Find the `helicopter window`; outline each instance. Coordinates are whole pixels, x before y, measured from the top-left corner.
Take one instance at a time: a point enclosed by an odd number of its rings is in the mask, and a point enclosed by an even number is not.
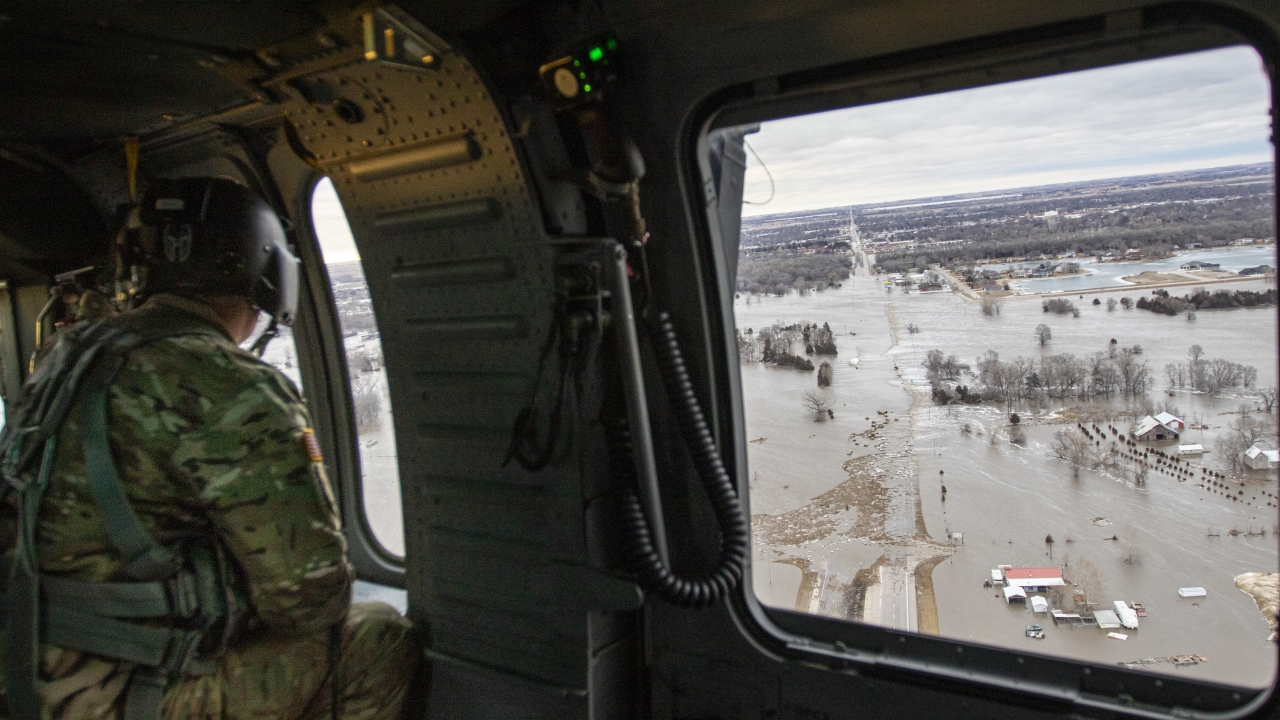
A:
[[[330,280],[345,349],[359,446],[362,498],[366,522],[377,540],[386,551],[396,556],[404,556],[404,533],[396,447],[392,417],[392,409],[379,332],[360,258],[344,211],[330,179],[325,177],[316,184],[312,199],[312,218]]]
[[[1230,48],[770,121],[747,131],[744,203],[733,300],[745,412],[755,596],[767,606],[989,645],[1240,686],[1267,687],[1276,673],[1274,606],[1278,599],[1277,311],[1274,146],[1269,142],[1270,84],[1254,49]]]

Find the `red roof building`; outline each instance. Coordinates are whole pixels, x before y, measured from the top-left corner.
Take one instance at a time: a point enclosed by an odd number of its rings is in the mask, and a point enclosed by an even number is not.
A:
[[[1004,571],[1006,584],[1010,586],[1023,587],[1049,587],[1065,585],[1060,568],[1009,568]]]

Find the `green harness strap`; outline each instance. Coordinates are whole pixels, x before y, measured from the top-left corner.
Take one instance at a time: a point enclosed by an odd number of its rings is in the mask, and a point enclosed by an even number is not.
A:
[[[125,720],[158,720],[164,690],[190,663],[207,631],[229,613],[228,594],[218,563],[206,549],[190,548],[186,553],[159,545],[147,532],[127,498],[111,453],[107,430],[108,392],[129,351],[163,338],[193,334],[221,337],[219,332],[200,319],[179,311],[145,310],[65,331],[69,334],[28,380],[20,406],[0,437],[0,451],[5,479],[19,497],[18,538],[4,598],[6,639],[3,658],[9,707],[15,717],[42,717],[39,687],[39,649],[41,641],[137,664],[126,695]],[[125,560],[127,573],[140,583],[91,583],[41,576],[35,547],[40,508],[52,469],[57,431],[77,398],[82,406],[82,444],[90,485],[110,539]],[[167,618],[178,622],[177,629],[143,625],[116,618]],[[36,452],[42,457],[34,478],[29,480]]]

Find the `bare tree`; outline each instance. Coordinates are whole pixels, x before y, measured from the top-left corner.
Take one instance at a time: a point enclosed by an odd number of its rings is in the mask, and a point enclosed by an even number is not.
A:
[[[737,339],[740,358],[740,362],[751,363],[760,361],[761,357],[762,347],[761,336],[755,334],[749,329],[745,334],[741,331],[738,332]]]
[[[1036,337],[1039,345],[1043,346],[1049,343],[1052,338],[1052,333],[1050,328],[1044,324],[1038,324],[1034,331]]]
[[[1003,298],[990,296],[983,296],[981,300],[981,310],[983,315],[988,316],[994,316],[1000,314],[1004,303]]]
[[[1273,412],[1275,408],[1277,399],[1277,388],[1273,386],[1268,388],[1262,388],[1258,389],[1258,399],[1263,411],[1269,414]]]
[[[1072,573],[1073,583],[1082,596],[1084,606],[1086,610],[1103,596],[1105,589],[1102,574],[1094,564],[1086,557],[1081,557],[1075,561]]]
[[[1106,307],[1109,312],[1114,311],[1116,308],[1118,303],[1116,298],[1112,297],[1107,299],[1106,303]]]
[[[1140,561],[1142,554],[1140,542],[1140,537],[1136,528],[1131,522],[1126,522],[1118,534],[1120,541],[1121,552],[1123,560],[1127,563],[1134,563]]]
[[[815,417],[815,421],[820,421],[827,418],[831,409],[832,398],[829,392],[824,390],[811,389],[805,391],[802,396],[805,407],[813,413]]]
[[[1098,460],[1095,446],[1086,438],[1077,432],[1066,429],[1061,429],[1056,432],[1050,449],[1054,456],[1068,462],[1072,467],[1074,476],[1078,476],[1080,468],[1092,468],[1096,466]]]
[[[380,385],[375,374],[371,373],[362,373],[351,377],[351,387],[354,411],[358,428],[378,427],[382,401],[382,394]]]

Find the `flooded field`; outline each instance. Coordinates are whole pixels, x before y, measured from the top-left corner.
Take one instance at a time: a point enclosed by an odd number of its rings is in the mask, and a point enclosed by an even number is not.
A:
[[[752,362],[742,364],[749,449],[755,592],[765,604],[1030,651],[1112,663],[1180,655],[1204,656],[1209,661],[1189,666],[1153,663],[1148,670],[1251,686],[1268,685],[1276,670],[1268,624],[1251,597],[1237,590],[1232,580],[1241,573],[1277,571],[1276,472],[1254,471],[1218,486],[1204,482],[1200,465],[1228,474],[1216,440],[1232,421],[1255,407],[1255,388],[1226,389],[1212,396],[1183,389],[1166,390],[1165,363],[1185,362],[1189,345],[1200,344],[1206,356],[1255,366],[1262,388],[1277,384],[1275,307],[1201,311],[1193,321],[1135,309],[1107,311],[1106,300],[1151,292],[1131,286],[1074,300],[1081,316],[1045,314],[1037,296],[1010,297],[996,316],[983,316],[977,303],[949,293],[903,294],[872,278],[851,278],[843,287],[809,295],[739,299],[735,306],[739,330],[799,322],[830,323],[840,354],[811,359],[832,361],[833,416],[816,422],[801,394],[815,385],[815,373]],[[1112,337],[1123,347],[1139,345],[1154,379],[1145,399],[1048,399],[1005,405],[937,405],[931,400],[922,360],[934,348],[976,369],[976,358],[992,349],[1004,360],[1107,351]],[[1050,451],[1056,431],[1096,422],[1113,441],[1112,425],[1123,432],[1159,403],[1198,428],[1185,431],[1182,442],[1203,444],[1210,452],[1179,473],[1154,464],[1144,482],[1112,472],[1073,468]],[[1068,581],[1076,568],[1096,566],[1102,609],[1115,600],[1143,603],[1149,615],[1121,642],[1095,627],[1068,628],[1020,603],[1010,604],[983,583],[997,566],[1060,567]],[[1020,414],[1021,444],[1010,443],[1010,411]],[[1040,347],[1033,330],[1042,322],[1052,329],[1052,342]],[[1232,290],[1264,290],[1262,280],[1218,286]],[[1045,626],[1044,640],[1026,638],[1023,631],[1030,623]],[[1202,585],[1206,597],[1180,598],[1177,589]],[[1171,454],[1177,444],[1150,444]]]

